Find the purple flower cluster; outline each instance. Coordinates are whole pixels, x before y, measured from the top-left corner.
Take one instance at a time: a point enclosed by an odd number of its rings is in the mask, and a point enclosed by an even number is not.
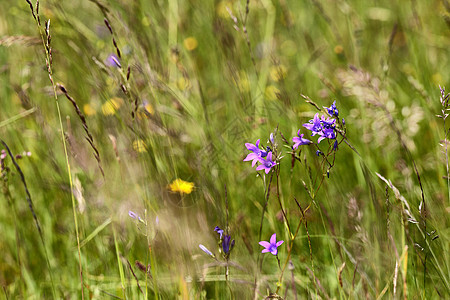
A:
[[[260,149],[260,139],[258,139],[255,145],[248,143],[245,144],[246,148],[252,152],[248,154],[244,160],[245,161],[252,161],[252,166],[253,168],[258,161],[260,164],[256,169],[257,171],[261,170],[265,170],[265,173],[268,174],[272,167],[273,167],[278,164],[274,162],[272,158],[272,153],[271,149],[267,145],[266,150],[264,150]],[[273,140],[273,136],[271,136],[271,140]]]
[[[214,230],[216,232],[219,234],[219,243],[221,243],[222,248],[224,256],[225,256],[226,259],[229,256],[230,252],[233,248],[235,243],[235,240],[232,240],[230,235],[228,235],[224,234],[224,230],[220,229],[217,225]]]
[[[214,230],[219,236],[219,252],[221,252],[224,259],[228,261],[231,251],[234,247],[235,243],[235,240],[232,240],[230,235],[226,234],[220,227],[216,226]],[[276,232],[271,237],[269,241],[260,241],[259,244],[265,248],[260,252],[265,253],[270,253],[278,258],[278,249],[284,242],[283,240],[277,241],[276,238]],[[202,244],[199,244],[199,248],[203,251],[208,255],[217,260],[215,254],[207,248]]]
[[[336,101],[334,101],[332,105],[329,107],[323,107],[328,110],[327,111],[330,116],[339,117],[339,113],[337,108],[336,105]]]
[[[308,122],[310,123],[307,123],[303,124],[303,128],[304,127],[312,132],[311,136],[319,135],[318,142],[319,144],[322,140],[327,139],[336,139],[335,126],[336,120],[330,118],[323,115],[319,118],[319,113],[316,113],[313,119]]]
[[[219,251],[222,255],[224,259],[228,261],[231,252],[234,247],[235,243],[235,240],[231,238],[231,235],[226,234],[225,231],[220,228],[221,227],[215,226],[214,230],[219,236],[218,244],[219,246]],[[217,260],[217,259],[213,252],[206,248],[203,244],[199,244],[199,248],[207,254],[213,258]]]

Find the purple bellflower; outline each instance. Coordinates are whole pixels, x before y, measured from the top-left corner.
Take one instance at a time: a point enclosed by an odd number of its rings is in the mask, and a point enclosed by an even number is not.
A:
[[[336,137],[336,135],[333,128],[324,128],[322,132],[319,134],[321,135],[318,139],[318,143],[319,143],[324,139],[326,138],[331,139],[335,139]]]
[[[335,126],[336,119],[326,118],[323,114],[320,119],[318,113],[316,113],[314,117],[315,118],[311,120],[307,123],[303,124],[304,127],[312,132],[311,136],[319,135],[318,142],[319,143],[324,139],[328,138],[329,139],[336,139]]]
[[[294,141],[293,149],[297,149],[300,145],[306,145],[312,143],[310,140],[306,139],[303,138],[304,134],[300,134],[300,128],[297,133],[298,137],[293,137],[293,143]]]
[[[129,211],[128,213],[130,217],[134,219],[138,219],[138,215],[132,211]]]
[[[216,232],[220,235],[219,238],[220,239],[222,239],[222,236],[224,231],[217,226],[216,226],[214,230]]]
[[[201,244],[199,244],[200,249],[204,251],[204,252],[212,257],[215,257],[213,253],[203,245]]]
[[[268,152],[260,149],[259,147],[260,141],[260,139],[259,138],[256,142],[256,144],[254,145],[250,143],[245,143],[246,148],[250,151],[252,151],[252,153],[248,154],[244,160],[245,161],[252,161],[252,167],[254,167],[257,161],[258,162],[260,157],[266,157],[268,154]]]
[[[312,131],[312,135],[310,136],[315,136],[316,134],[320,134],[320,133],[322,130],[322,125],[319,117],[319,113],[316,113],[313,119],[309,121],[309,123],[302,124],[304,125],[302,126],[311,131]]]
[[[128,214],[130,217],[144,223],[143,219],[137,214],[135,212],[131,211],[129,211]]]
[[[231,236],[229,235],[224,234],[224,230],[220,229],[220,227],[216,226],[213,230],[219,234],[219,243],[222,242],[222,248],[225,255],[229,255],[229,253],[232,249],[234,247],[235,241],[236,240],[231,240]]]
[[[228,255],[230,251],[231,251],[234,246],[235,242],[235,240],[231,240],[231,236],[229,235],[225,235],[222,243],[222,247],[225,254],[226,255]]]
[[[272,160],[272,152],[267,153],[267,157],[265,159],[260,157],[258,160],[261,164],[256,169],[257,171],[261,170],[265,170],[265,173],[268,174],[272,167],[273,167],[278,164],[273,161]]]
[[[330,117],[325,117],[325,115],[322,115],[320,120],[323,128],[333,128],[335,126],[336,120],[334,119],[328,118]]]
[[[328,114],[332,116],[338,117],[339,115],[338,109],[337,109],[336,105],[336,101],[334,101],[332,105],[329,107],[325,107],[323,108],[327,109]]]
[[[274,255],[277,256],[278,252],[278,250],[277,248],[282,245],[284,241],[282,240],[281,240],[277,242],[276,239],[276,233],[275,233],[271,236],[270,241],[271,242],[263,241],[259,242],[260,245],[266,248],[262,250],[262,253],[266,253],[269,252]]]

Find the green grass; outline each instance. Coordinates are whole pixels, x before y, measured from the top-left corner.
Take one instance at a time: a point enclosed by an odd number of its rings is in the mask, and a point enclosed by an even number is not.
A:
[[[20,173],[10,157],[5,158],[0,179],[2,188],[0,218],[0,280],[3,298],[52,299],[106,299],[261,299],[275,292],[284,299],[430,299],[449,298],[449,218],[450,194],[445,148],[448,123],[435,116],[441,113],[440,86],[449,88],[449,30],[450,6],[447,0],[417,1],[274,1],[266,0],[250,1],[248,15],[245,1],[93,1],[47,1],[39,4],[40,25],[34,20],[27,1],[0,2],[0,137],[15,155],[30,151],[32,156],[15,159],[24,176],[42,234],[41,240]],[[304,100],[307,96],[321,108],[336,100],[340,118],[345,118],[347,143],[341,142],[328,177],[314,146],[303,146],[294,166],[279,132],[291,143],[299,128],[309,136],[303,125],[318,111]],[[266,142],[277,127],[277,151],[285,155],[274,173],[265,176],[243,160],[248,153],[244,143]],[[236,243],[226,265],[218,251],[215,227],[227,228]],[[259,240],[268,240],[274,232],[284,243],[279,249],[280,269],[273,255],[260,253]],[[169,185],[177,178],[196,184],[190,194],[171,193]],[[49,57],[44,22],[50,18],[52,85],[46,61]],[[109,55],[116,52],[113,37],[121,54],[121,69],[104,64]],[[79,114],[57,85],[61,83],[79,108]],[[216,254],[219,261],[213,260],[198,247],[200,243]],[[140,215],[142,223],[127,216],[130,210]],[[322,151],[327,151],[327,140],[319,144]],[[106,17],[112,29],[112,36],[104,22]]]

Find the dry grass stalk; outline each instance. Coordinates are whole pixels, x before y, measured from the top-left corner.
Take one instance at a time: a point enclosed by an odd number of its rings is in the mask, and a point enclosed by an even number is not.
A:
[[[80,119],[83,125],[84,130],[86,134],[86,139],[90,145],[94,152],[94,156],[97,161],[98,165],[99,168],[103,176],[104,178],[105,176],[103,169],[101,165],[101,161],[100,157],[99,152],[94,143],[93,137],[89,130],[84,114],[81,111],[79,107],[75,101],[68,93],[67,89],[61,84],[57,84],[57,85],[61,91],[72,104],[75,108],[76,112]]]
[[[31,46],[40,44],[41,40],[35,37],[34,37],[22,35],[16,35],[12,36],[3,36],[0,40],[0,46],[11,47],[9,46],[16,45],[20,45]]]

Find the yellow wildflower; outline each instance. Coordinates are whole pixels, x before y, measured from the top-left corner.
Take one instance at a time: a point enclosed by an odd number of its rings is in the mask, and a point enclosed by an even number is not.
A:
[[[238,88],[239,88],[241,92],[248,92],[250,89],[250,83],[248,78],[247,73],[242,71],[243,72],[240,72],[238,79]]]
[[[197,48],[198,44],[198,41],[193,37],[187,37],[183,42],[184,47],[189,51],[192,51]]]
[[[340,45],[338,45],[334,47],[334,52],[339,55],[343,53],[344,52],[344,48]]]
[[[190,84],[189,80],[184,77],[180,77],[177,82],[177,87],[182,91],[187,90],[185,89],[189,88]]]
[[[143,153],[141,152],[146,152],[146,145],[143,140],[139,139],[140,140],[135,140],[133,143],[133,149],[138,152]]]
[[[149,103],[146,103],[144,106],[144,108],[148,113],[152,115],[154,114],[154,110],[153,106]]]
[[[285,78],[287,74],[287,68],[283,65],[276,65],[278,66],[273,66],[270,71],[270,75],[272,80],[277,82]]]
[[[230,15],[227,9],[227,6],[229,9],[233,9],[232,8],[233,3],[230,1],[222,1],[218,3],[216,7],[216,12],[221,18],[225,19],[230,18]]]
[[[171,191],[175,193],[177,192],[181,194],[181,195],[186,194],[190,194],[194,188],[194,183],[185,181],[181,179],[176,179],[168,186]]]
[[[102,111],[104,115],[113,115],[120,107],[123,103],[123,101],[121,98],[115,97],[110,100],[102,105]]]
[[[83,107],[83,109],[84,113],[88,116],[95,115],[96,113],[96,111],[93,106],[89,104],[85,104]]]
[[[280,90],[276,87],[272,85],[270,85],[266,87],[265,91],[265,95],[268,100],[274,100],[278,99],[278,95],[281,94]]]

